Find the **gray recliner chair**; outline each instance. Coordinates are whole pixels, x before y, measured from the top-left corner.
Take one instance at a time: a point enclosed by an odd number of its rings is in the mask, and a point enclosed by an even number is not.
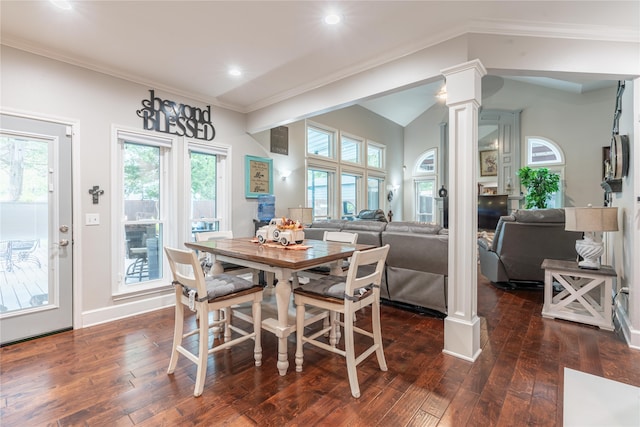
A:
[[[578,232],[564,231],[565,221],[564,209],[541,209],[537,210],[518,210],[511,215],[501,217],[497,225],[494,237],[492,241],[486,238],[478,238],[480,266],[482,275],[501,287],[515,288],[519,286],[540,284],[544,283],[544,270],[540,267],[544,259],[575,260],[577,256],[575,249],[575,241],[582,238],[582,233]]]

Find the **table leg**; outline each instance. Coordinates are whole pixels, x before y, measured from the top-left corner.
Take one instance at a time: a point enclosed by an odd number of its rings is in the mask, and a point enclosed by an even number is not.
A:
[[[224,269],[221,262],[217,260],[215,256],[213,256],[213,264],[211,269],[211,273],[215,275],[224,273]]]
[[[280,375],[285,376],[289,367],[287,345],[287,338],[291,330],[288,323],[288,312],[291,296],[291,286],[289,282],[291,275],[290,270],[284,270],[277,273],[278,282],[275,286],[276,300],[278,315],[278,325],[280,332],[278,335],[278,356],[277,367]]]

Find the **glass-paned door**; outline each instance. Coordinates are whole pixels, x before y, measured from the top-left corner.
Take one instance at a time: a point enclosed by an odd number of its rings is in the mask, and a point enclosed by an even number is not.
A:
[[[342,199],[341,210],[341,219],[352,219],[357,215],[358,211],[359,185],[360,177],[352,174],[343,173],[341,176],[341,195]]]
[[[434,201],[435,193],[435,179],[426,179],[424,180],[416,181],[415,186],[415,196],[416,216],[416,220],[420,222],[435,222],[435,205]]]
[[[384,179],[378,178],[369,177],[367,180],[367,208],[372,210],[381,209],[381,205],[380,201],[383,190]]]
[[[71,142],[70,127],[60,124],[2,114],[0,125],[0,273],[0,342],[4,344],[72,327],[72,243]]]

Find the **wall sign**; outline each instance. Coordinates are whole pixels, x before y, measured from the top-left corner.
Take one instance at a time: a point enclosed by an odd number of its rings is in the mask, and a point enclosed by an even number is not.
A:
[[[271,129],[270,134],[271,139],[270,140],[270,151],[273,153],[288,155],[288,127],[284,126],[279,126]]]
[[[209,141],[213,140],[215,136],[215,129],[211,121],[211,107],[207,105],[206,109],[202,109],[185,104],[177,104],[175,101],[165,100],[155,96],[154,90],[149,90],[150,94],[149,99],[142,100],[141,104],[144,108],[136,111],[137,115],[143,119],[143,129],[166,133]]]
[[[251,156],[247,155],[245,158],[245,198],[256,198],[260,195],[266,195],[273,194],[273,172],[272,159]]]

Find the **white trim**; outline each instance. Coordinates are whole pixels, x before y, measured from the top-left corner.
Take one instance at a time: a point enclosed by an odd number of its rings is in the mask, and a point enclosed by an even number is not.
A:
[[[438,147],[433,147],[424,151],[418,158],[414,165],[413,172],[414,177],[427,176],[436,175],[438,170],[439,157],[438,156]],[[434,162],[434,171],[426,171],[420,170],[420,166],[422,163],[431,152],[433,152]]]
[[[154,311],[175,305],[175,294],[173,291],[166,294],[142,300],[100,308],[98,309],[86,311],[82,313],[82,322],[85,327],[93,326]]]

